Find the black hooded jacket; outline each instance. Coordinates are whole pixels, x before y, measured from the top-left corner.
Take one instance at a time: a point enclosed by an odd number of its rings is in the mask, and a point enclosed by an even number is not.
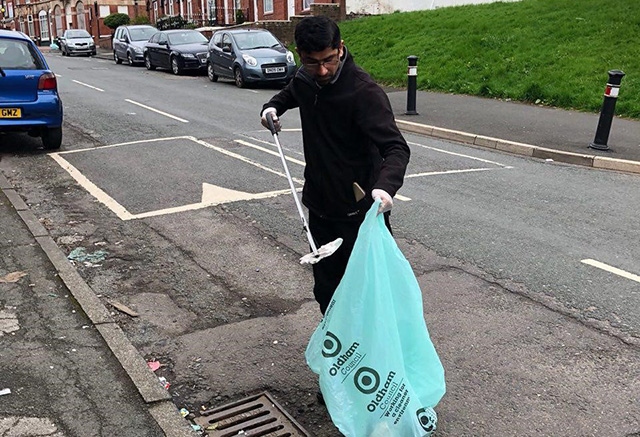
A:
[[[302,202],[310,211],[323,218],[337,220],[361,219],[372,204],[371,190],[375,188],[381,189],[394,196],[403,183],[403,179],[410,155],[410,149],[396,125],[388,97],[366,72],[356,65],[346,48],[339,69],[332,83],[320,87],[302,67],[290,83],[263,106],[263,110],[269,107],[275,108],[279,117],[288,109],[299,108],[302,125],[304,152],[306,164]],[[365,191],[367,197],[356,203],[353,188],[353,182],[357,182]]]

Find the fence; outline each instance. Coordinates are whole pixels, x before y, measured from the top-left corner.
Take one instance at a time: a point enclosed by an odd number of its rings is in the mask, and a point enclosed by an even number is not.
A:
[[[156,21],[156,27],[161,30],[184,28],[192,28],[216,26],[225,26],[241,24],[247,19],[249,13],[249,9],[223,8],[212,8],[209,13],[201,14],[191,14],[167,16],[163,16]]]

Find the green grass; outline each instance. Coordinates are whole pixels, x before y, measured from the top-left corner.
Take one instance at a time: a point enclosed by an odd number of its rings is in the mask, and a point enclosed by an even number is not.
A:
[[[391,86],[406,87],[407,55],[419,56],[417,81],[419,89],[515,100],[584,111],[599,112],[609,69],[619,69],[625,71],[616,108],[616,115],[640,119],[640,0],[522,0],[513,2],[463,6],[416,12],[367,17],[340,23],[343,39],[357,62],[379,82]]]

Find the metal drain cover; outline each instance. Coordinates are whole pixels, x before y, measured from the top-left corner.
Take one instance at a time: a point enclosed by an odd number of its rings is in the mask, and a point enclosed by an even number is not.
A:
[[[233,436],[252,437],[312,437],[309,433],[305,430],[277,403],[269,393],[265,392],[213,409],[202,411],[201,416],[194,419],[195,423],[201,426],[206,432],[209,437],[229,437]]]

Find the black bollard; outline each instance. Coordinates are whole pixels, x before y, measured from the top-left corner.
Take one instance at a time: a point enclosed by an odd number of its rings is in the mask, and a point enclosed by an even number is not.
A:
[[[604,98],[596,133],[594,141],[588,145],[591,148],[601,150],[610,150],[607,144],[612,122],[616,103],[622,78],[626,75],[622,70],[611,70],[607,73],[609,74],[609,79],[605,89]]]
[[[416,111],[416,102],[417,80],[417,65],[418,57],[413,55],[407,57],[408,63],[408,73],[407,106],[407,111],[404,113],[407,115],[419,115]]]

